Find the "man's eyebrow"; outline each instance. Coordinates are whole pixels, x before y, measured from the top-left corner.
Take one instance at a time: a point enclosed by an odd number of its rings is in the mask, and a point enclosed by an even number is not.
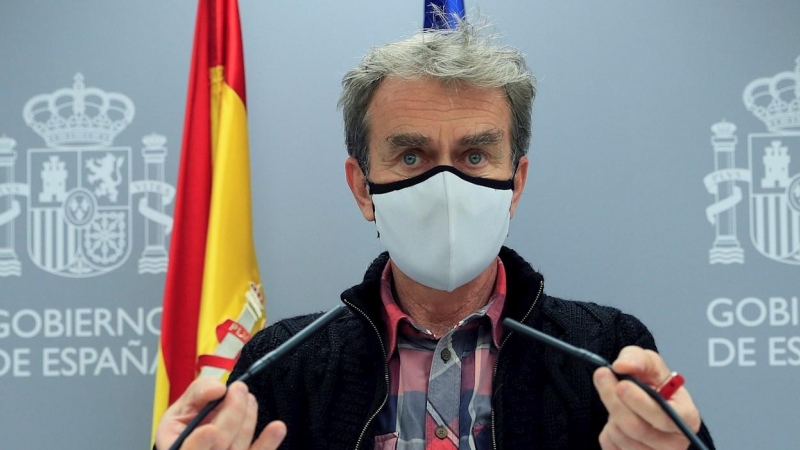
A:
[[[461,146],[468,147],[481,147],[494,145],[502,142],[504,134],[500,129],[491,129],[478,133],[465,136],[460,139]]]
[[[391,148],[396,148],[421,147],[426,145],[431,141],[428,137],[419,133],[397,133],[389,135],[385,140]]]

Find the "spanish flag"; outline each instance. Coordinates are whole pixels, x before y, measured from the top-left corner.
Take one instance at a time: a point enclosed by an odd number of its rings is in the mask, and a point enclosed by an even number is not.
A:
[[[252,235],[250,185],[244,63],[237,0],[199,0],[190,76],[171,243],[164,298],[153,416],[153,437],[162,415],[197,376],[212,376],[225,381],[244,344],[264,323],[264,304]]]

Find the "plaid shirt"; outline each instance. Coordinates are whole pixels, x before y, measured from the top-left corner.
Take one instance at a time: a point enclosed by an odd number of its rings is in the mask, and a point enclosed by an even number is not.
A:
[[[506,294],[506,276],[502,261],[498,257],[495,287],[487,305],[459,322],[452,330],[437,339],[430,331],[416,325],[397,305],[392,294],[392,261],[387,262],[381,281],[381,296],[383,304],[383,318],[387,327],[386,339],[390,386],[388,402],[376,417],[375,450],[401,449],[406,450],[486,449],[492,448],[491,425],[491,400],[493,368],[502,333],[500,321]]]

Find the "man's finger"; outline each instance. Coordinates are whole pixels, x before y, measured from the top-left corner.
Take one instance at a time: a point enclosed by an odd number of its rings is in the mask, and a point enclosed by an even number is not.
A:
[[[219,438],[218,434],[218,430],[214,425],[206,424],[195,429],[186,439],[180,448],[189,448],[193,450],[207,450],[224,448],[220,446],[215,446]]]
[[[249,393],[245,384],[240,382],[235,382],[229,386],[228,391],[224,401],[217,408],[217,414],[212,421],[212,424],[216,426],[219,432],[221,448],[227,449],[233,442],[242,427],[247,410],[247,405]]]
[[[598,439],[602,450],[621,450],[612,440],[609,434],[609,426],[607,423],[600,435]]]
[[[657,403],[652,399],[640,388],[631,382],[622,381],[617,388],[617,395],[621,402],[637,415],[661,432],[679,434],[680,430]],[[695,433],[699,430],[700,424],[699,414],[687,390],[681,387],[672,397],[669,403]]]
[[[617,394],[620,401],[641,418],[649,423],[656,429],[663,432],[672,433],[680,432],[677,427],[668,417],[658,404],[651,398],[640,388],[630,381],[623,381],[617,388]]]
[[[252,445],[251,450],[276,450],[286,436],[287,430],[285,423],[281,421],[273,421],[266,426],[256,441]]]
[[[618,357],[612,365],[615,372],[634,376],[638,379],[652,386],[657,386],[662,382],[668,378],[671,373],[662,358],[655,352],[651,350],[647,350],[634,346],[629,346],[622,349]]]
[[[231,450],[247,450],[253,440],[257,417],[257,403],[255,398],[252,394],[248,394],[247,403],[247,409],[243,423],[231,446]]]
[[[605,444],[603,448],[642,449],[650,449],[644,444],[661,441],[661,433],[640,417],[623,402],[617,394],[620,385],[632,383],[625,381],[617,382],[613,373],[605,367],[595,371],[595,384],[603,402],[609,413],[609,418],[602,434],[601,444]]]
[[[606,431],[611,442],[619,448],[629,450],[653,450],[653,448],[631,437],[619,426],[611,422],[606,425],[604,432]]]
[[[648,444],[665,442],[671,442],[671,435],[662,432],[654,428],[634,411],[627,406],[618,395],[619,390],[621,385],[633,385],[627,381],[619,382],[611,371],[607,368],[600,368],[595,371],[594,378],[594,383],[604,405],[609,413],[608,422],[600,436],[599,441],[603,449],[640,449],[649,448],[644,443]],[[646,401],[654,402],[648,397]]]
[[[616,390],[617,380],[613,373],[608,368],[602,367],[595,370],[593,377],[594,384],[603,403],[610,415],[624,412],[625,407],[617,397]]]
[[[221,382],[213,378],[207,377],[200,377],[191,383],[181,399],[182,404],[181,407],[182,411],[199,411],[208,403],[221,397],[225,394],[226,388]]]

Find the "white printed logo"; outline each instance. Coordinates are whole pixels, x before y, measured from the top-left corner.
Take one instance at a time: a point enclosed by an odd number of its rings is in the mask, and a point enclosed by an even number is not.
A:
[[[743,93],[743,101],[748,110],[766,125],[768,133],[749,133],[748,138],[749,169],[735,168],[736,126],[724,120],[711,126],[716,170],[705,177],[704,182],[707,191],[715,197],[715,203],[706,209],[707,218],[716,228],[716,237],[709,253],[709,264],[744,264],[744,251],[739,242],[736,227],[736,206],[743,200],[742,189],[735,183],[742,182],[749,184],[749,223],[751,243],[760,253],[770,259],[787,264],[800,265],[800,57],[797,57],[795,71],[781,72],[774,76],[756,79],[747,85]]]
[[[85,86],[81,73],[75,75],[73,86],[31,98],[23,108],[23,120],[44,140],[46,147],[27,150],[27,184],[15,182],[14,171],[16,140],[0,136],[0,276],[20,276],[23,270],[15,248],[14,221],[21,213],[21,204],[14,196],[27,196],[27,251],[32,262],[45,271],[65,277],[87,277],[107,273],[123,265],[130,255],[133,242],[133,198],[142,193],[136,208],[145,218],[145,246],[139,261],[138,273],[159,273],[167,271],[166,237],[171,232],[172,219],[164,210],[174,200],[175,188],[164,182],[165,137],[155,134],[144,136],[142,152],[145,179],[132,182],[133,154],[131,147],[112,146],[114,138],[131,123],[135,114],[134,103],[125,95]]]

